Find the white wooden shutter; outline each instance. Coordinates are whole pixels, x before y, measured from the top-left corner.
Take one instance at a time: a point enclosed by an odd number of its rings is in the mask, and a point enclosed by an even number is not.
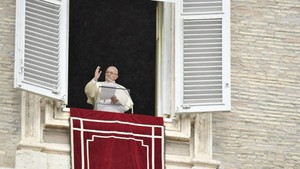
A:
[[[16,39],[15,62],[15,87],[49,97],[67,102],[68,62],[68,0],[18,0],[16,5]]]
[[[177,45],[176,66],[176,85],[175,83],[176,91],[175,90],[176,97],[176,111],[185,113],[190,112],[223,111],[230,110],[230,36],[230,0],[182,0],[177,6],[177,12],[179,13],[177,16],[177,37],[176,41]]]

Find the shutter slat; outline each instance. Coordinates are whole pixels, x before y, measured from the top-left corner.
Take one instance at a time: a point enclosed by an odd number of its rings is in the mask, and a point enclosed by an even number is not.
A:
[[[222,12],[222,5],[223,5],[221,0],[183,0],[182,9],[183,14],[193,14],[210,13],[218,13]]]
[[[41,38],[44,37],[47,39],[53,39],[51,38],[59,39],[59,34],[56,32],[51,32],[46,30],[35,28],[37,27],[33,27],[29,25],[26,25],[25,29],[27,30],[25,30],[26,32],[24,33],[33,32],[37,34],[36,36],[41,37]]]
[[[29,56],[26,58],[26,62],[28,62],[28,64],[33,65],[40,65],[38,66],[41,69],[38,70],[35,71],[41,71],[39,70],[42,69],[43,69],[43,72],[51,73],[54,77],[56,74],[56,72],[52,70],[58,69],[58,65],[55,65],[55,67],[52,63],[52,65],[46,63],[42,61],[40,61],[35,58]],[[57,78],[56,76],[55,78]]]
[[[222,24],[221,19],[183,19],[183,26],[184,30],[183,33],[183,39],[184,43],[183,48],[183,69],[184,73],[183,96],[183,100],[184,104],[197,104],[218,103],[222,102]]]
[[[58,58],[52,57],[44,53],[40,53],[36,51],[27,49],[26,52],[27,54],[27,58],[30,59],[36,60],[43,63],[51,65],[55,64],[53,65],[57,64],[58,60]]]
[[[24,79],[26,82],[34,84],[38,86],[42,86],[51,90],[54,88],[59,86],[59,46],[60,48],[59,40],[60,32],[59,28],[60,6],[57,4],[49,3],[45,1],[27,0],[25,9],[25,44],[24,75]]]
[[[58,26],[56,27],[50,27],[45,25],[39,24],[41,23],[33,22],[28,20],[26,23],[27,30],[28,29],[37,29],[41,31],[41,33],[43,33],[47,35],[47,33],[50,35],[54,36],[58,34],[59,32]]]
[[[58,53],[59,49],[58,51],[58,46],[55,44],[53,42],[38,38],[31,36],[25,36],[26,40],[26,42],[33,46],[41,48],[45,50],[51,51],[57,53]]]
[[[49,78],[49,76],[45,77],[45,74],[37,74],[37,72],[31,69],[27,69],[26,74],[27,75],[23,78],[27,79],[25,78],[30,78],[38,80],[44,82],[44,83],[48,83],[48,86],[53,87],[55,87],[55,85],[52,85],[58,83],[58,81],[57,80],[53,78],[54,79]],[[38,83],[41,84],[41,82]]]
[[[230,1],[216,0],[182,0],[178,9],[176,8],[179,15],[178,23],[180,27],[177,30],[178,35],[176,39],[179,42],[177,48],[180,49],[179,58],[175,62],[176,68],[175,68],[180,77],[176,79],[175,87],[179,89],[175,99],[176,109],[177,112],[188,113],[193,113],[209,111],[221,111],[230,109],[230,37],[229,39],[230,33]]]
[[[37,15],[38,16],[48,16],[46,17],[52,18],[57,21],[58,21],[59,17],[60,9],[59,5],[57,5],[45,2],[46,1],[31,0],[27,0],[26,5],[26,11],[28,12],[32,12],[32,13]]]
[[[50,80],[48,81],[57,81],[58,77],[56,76],[56,72],[53,72],[51,69],[40,66],[37,66],[31,62],[27,60],[27,63],[25,65],[26,67],[25,68],[28,72],[35,73],[38,75],[41,75],[43,78],[48,79]]]
[[[27,36],[38,38],[38,39],[43,40],[47,39],[47,41],[49,41],[51,43],[55,44],[57,47],[57,45],[59,41],[58,37],[50,36],[48,36],[44,34],[42,34],[36,31],[34,32],[31,30],[27,30],[26,33]]]
[[[57,88],[57,86],[53,86],[53,82],[50,82],[50,84],[47,80],[46,82],[45,79],[40,79],[35,76],[30,76],[34,74],[27,74],[27,75],[24,80],[23,82],[26,83],[30,84],[35,83],[36,86],[39,87],[47,89],[52,89]]]
[[[44,54],[40,56],[43,56],[48,57],[46,59],[58,61],[58,58],[56,57],[57,55],[57,53],[52,51],[41,49],[43,48],[39,48],[35,46],[29,45],[31,44],[26,44],[25,46],[26,50],[25,51],[25,55],[27,55],[27,51],[37,51],[35,52],[40,53]]]
[[[68,44],[68,22],[69,0],[21,0],[16,2],[16,36],[15,65],[15,80],[14,87],[48,97],[60,100],[67,104],[68,87],[67,85],[68,73],[67,75],[68,67],[68,54],[67,50]]]
[[[49,55],[49,57],[54,57],[52,58],[59,59],[57,58],[58,52],[59,51],[54,51],[48,50],[44,48],[42,48],[38,46],[34,45],[34,43],[30,43],[30,41],[24,41],[28,43],[25,45],[26,50],[25,48],[25,53],[26,54],[27,52],[26,51],[29,50],[35,50]]]

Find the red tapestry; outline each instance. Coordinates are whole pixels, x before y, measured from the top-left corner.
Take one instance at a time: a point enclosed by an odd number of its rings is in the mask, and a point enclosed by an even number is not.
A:
[[[164,169],[164,135],[163,118],[143,115],[138,115],[114,113],[105,112],[75,108],[71,108],[70,111],[71,116],[70,120],[71,136],[72,164],[73,169]]]

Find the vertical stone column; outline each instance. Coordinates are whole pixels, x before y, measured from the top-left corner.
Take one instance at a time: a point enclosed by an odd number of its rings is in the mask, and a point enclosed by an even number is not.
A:
[[[212,114],[210,113],[206,113],[202,114],[197,114],[195,118],[194,129],[194,138],[193,142],[194,146],[193,159],[193,165],[192,169],[216,169],[220,164],[220,162],[212,159]]]
[[[21,110],[21,140],[18,146],[18,149],[16,153],[15,169],[36,169],[47,168],[47,157],[46,153],[41,152],[42,148],[41,143],[41,118],[40,107],[41,109],[40,103],[41,97],[37,95],[29,93],[22,91]]]
[[[23,145],[22,144],[31,143],[40,143],[41,139],[41,129],[40,131],[41,125],[41,120],[40,107],[41,109],[40,102],[40,96],[33,94],[22,91],[21,109],[21,146]]]

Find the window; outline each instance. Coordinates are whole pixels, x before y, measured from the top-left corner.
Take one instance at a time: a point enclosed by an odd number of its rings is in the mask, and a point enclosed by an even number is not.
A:
[[[157,26],[158,31],[156,44],[157,48],[156,99],[156,111],[159,116],[165,114],[170,115],[174,112],[181,113],[190,113],[212,111],[223,111],[230,110],[230,1],[226,0],[220,1],[215,1],[197,0],[193,1],[187,0],[178,1],[172,0],[165,0],[158,5]],[[17,1],[16,30],[15,75],[15,87],[16,87],[60,100],[66,103],[68,102],[68,50],[68,27],[69,0],[26,0],[21,2]],[[176,3],[166,3],[167,1]]]

